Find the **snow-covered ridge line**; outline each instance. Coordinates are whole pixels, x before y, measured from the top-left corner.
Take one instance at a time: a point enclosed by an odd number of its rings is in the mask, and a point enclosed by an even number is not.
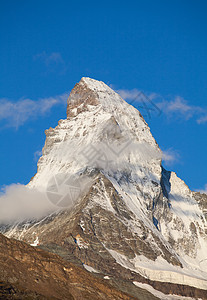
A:
[[[166,263],[165,265],[166,269],[164,270],[162,269],[164,265],[161,265],[159,261],[157,262],[148,263],[148,266],[141,265],[142,263],[140,259],[136,262],[136,258],[134,261],[128,259],[125,255],[121,254],[116,251],[109,249],[107,249],[116,261],[116,262],[124,267],[136,272],[148,279],[155,281],[166,282],[191,286],[196,288],[201,289],[207,290],[207,280],[201,279],[202,278],[197,278],[197,276],[191,276],[183,273],[189,271],[184,269],[184,270],[173,267]],[[173,268],[176,270],[166,270],[169,268]],[[154,265],[154,270],[151,266]]]

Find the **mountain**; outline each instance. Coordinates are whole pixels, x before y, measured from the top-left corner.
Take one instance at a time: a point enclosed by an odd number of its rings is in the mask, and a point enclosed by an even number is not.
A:
[[[37,173],[29,183],[28,188],[42,191],[57,210],[38,220],[29,220],[1,227],[4,234],[57,254],[69,261],[82,266],[87,266],[115,280],[122,280],[129,284],[150,289],[151,287],[164,293],[190,297],[207,299],[207,217],[207,195],[192,192],[184,182],[173,172],[165,170],[162,166],[162,153],[141,113],[126,102],[115,92],[102,82],[87,78],[83,78],[72,90],[68,100],[66,120],[60,120],[57,127],[46,130],[46,139],[42,157],[39,159]],[[128,291],[130,295],[136,297],[136,293]],[[120,283],[117,283],[118,289],[122,288]],[[174,297],[162,299],[177,299]]]

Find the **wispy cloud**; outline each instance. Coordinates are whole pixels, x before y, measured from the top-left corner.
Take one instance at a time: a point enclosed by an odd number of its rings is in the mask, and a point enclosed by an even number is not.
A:
[[[194,118],[198,124],[202,124],[207,123],[207,109],[202,107],[189,104],[189,102],[182,97],[178,96],[170,97],[165,97],[165,99],[162,95],[155,93],[143,93],[138,89],[133,89],[129,90],[125,89],[119,89],[117,91],[123,99],[127,100],[130,103],[134,104],[138,103],[145,101],[146,106],[140,107],[145,110],[150,109],[148,110],[153,110],[153,106],[160,109],[164,114],[170,118],[177,119],[188,120]],[[145,95],[145,97],[139,95]]]
[[[193,117],[195,117],[197,118],[203,113],[204,109],[198,106],[190,105],[186,100],[179,96],[175,96],[173,100],[169,101],[165,100],[159,103],[158,104],[164,113],[166,114],[174,117],[175,115],[179,118],[182,117],[182,119],[188,120]]]
[[[136,100],[136,97],[138,100],[138,97],[137,97],[140,93],[141,91],[137,89],[128,90],[126,89],[120,89],[116,91],[118,92],[117,93],[124,99],[132,100]],[[113,86],[112,87],[113,89]]]
[[[50,54],[47,54],[44,50],[44,52],[38,54],[34,56],[34,59],[38,59],[42,60],[45,64],[46,65],[48,66],[53,63],[60,64],[64,63],[64,61],[60,53],[54,52]]]
[[[37,150],[34,154],[34,161],[37,162],[38,160],[42,155],[42,150]]]
[[[143,116],[144,117],[146,117],[151,118],[151,114],[154,113],[159,116],[162,112],[161,110],[156,104],[153,100],[159,98],[159,95],[158,95],[154,93],[149,94],[145,94],[141,91],[137,89],[128,90],[124,89],[119,89],[121,90],[116,90],[118,94],[130,104],[135,106],[139,109]]]
[[[167,165],[171,165],[179,160],[180,156],[177,151],[171,148],[163,151],[162,152],[162,159],[165,163]]]
[[[67,69],[66,64],[62,56],[59,52],[46,53],[44,50],[42,53],[37,54],[32,58],[36,61],[42,62],[46,68],[47,72],[55,72],[59,74],[65,74],[65,73]]]
[[[207,111],[206,114],[200,117],[197,121],[198,124],[202,124],[207,123]]]
[[[26,121],[37,118],[37,117],[42,116],[49,112],[54,106],[59,105],[66,105],[67,100],[68,96],[68,92],[64,94],[53,97],[43,98],[38,100],[26,99],[20,99],[15,102],[5,98],[0,99],[0,122],[4,121],[4,127],[15,127],[16,129],[23,125]]]
[[[111,87],[112,88],[116,90],[116,91],[123,99],[127,100],[131,100],[132,103],[134,103],[142,101],[142,97],[141,99],[140,95],[144,95],[144,96],[152,101],[153,100],[163,99],[159,94],[155,93],[145,93],[142,91],[136,88],[130,90],[128,89],[115,89],[114,85],[110,85]]]

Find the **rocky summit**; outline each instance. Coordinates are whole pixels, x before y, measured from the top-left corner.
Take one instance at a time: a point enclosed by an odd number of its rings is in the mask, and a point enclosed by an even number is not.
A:
[[[84,78],[73,88],[67,102],[67,119],[59,121],[57,127],[46,130],[46,139],[41,158],[39,159],[37,172],[28,185],[28,189],[39,189],[54,207],[53,211],[41,218],[25,220],[2,225],[1,230],[5,236],[22,241],[48,252],[27,248],[37,254],[40,265],[45,253],[52,252],[56,254],[57,264],[66,265],[66,269],[71,268],[71,263],[81,270],[80,274],[88,273],[89,279],[93,277],[97,280],[108,280],[113,287],[110,296],[96,299],[148,299],[146,294],[140,294],[141,289],[147,289],[152,293],[149,299],[180,299],[184,296],[193,298],[207,299],[207,196],[190,190],[186,184],[173,172],[165,170],[162,166],[162,152],[152,135],[148,126],[139,111],[125,101],[114,91],[104,83],[90,78]],[[15,242],[20,255],[22,247],[27,245]],[[66,280],[62,272],[63,283],[71,285],[70,278]],[[73,299],[90,299],[78,296],[71,292]],[[49,272],[44,284],[51,280]],[[41,294],[41,289],[33,289],[37,292]],[[34,286],[38,285],[33,277]],[[87,282],[81,289],[86,289]],[[55,275],[55,267],[51,272]],[[38,276],[40,270],[35,270]]]

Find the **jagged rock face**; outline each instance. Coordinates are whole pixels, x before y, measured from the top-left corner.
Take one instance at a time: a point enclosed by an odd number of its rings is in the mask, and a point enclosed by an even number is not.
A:
[[[98,94],[93,90],[88,87],[86,83],[85,83],[83,79],[80,83],[77,83],[73,89],[70,94],[70,98],[68,99],[67,112],[67,117],[68,119],[72,117],[74,117],[80,113],[85,111],[88,110],[88,105],[97,106],[99,103],[98,98]]]
[[[140,289],[136,290],[137,294],[136,298],[114,288],[108,281],[103,279],[103,276],[99,278],[94,276],[85,270],[71,263],[67,262],[57,255],[40,250],[35,249],[28,245],[22,242],[8,239],[0,234],[0,299],[7,299],[60,299],[75,300],[88,299],[92,300],[105,299],[123,299],[127,300],[144,299],[148,300],[153,299],[158,299],[149,293],[145,293]]]
[[[207,196],[206,194],[202,194],[198,192],[193,192],[193,195],[199,206],[203,212],[206,220],[207,220]],[[207,234],[207,231],[206,232]]]
[[[60,120],[57,128],[46,130],[46,142],[43,150],[43,154],[38,163],[38,171],[28,187],[54,192],[54,187],[49,179],[60,175],[66,178],[76,176],[81,190],[72,205],[65,206],[65,210],[37,222],[33,221],[26,225],[20,224],[6,231],[7,235],[32,243],[38,237],[40,246],[54,251],[81,263],[85,263],[106,274],[118,275],[126,280],[140,281],[154,285],[163,291],[191,296],[199,295],[205,298],[204,293],[197,290],[207,288],[207,276],[206,269],[207,255],[205,250],[207,246],[206,235],[206,198],[198,193],[194,193],[172,172],[168,172],[161,167],[161,151],[151,134],[148,126],[138,111],[127,103],[117,94],[103,83],[85,77],[73,89],[68,100],[67,120]],[[174,283],[169,290],[169,286],[154,282],[165,282]],[[180,286],[187,285],[194,287],[189,290]],[[73,192],[78,188],[73,186]]]

